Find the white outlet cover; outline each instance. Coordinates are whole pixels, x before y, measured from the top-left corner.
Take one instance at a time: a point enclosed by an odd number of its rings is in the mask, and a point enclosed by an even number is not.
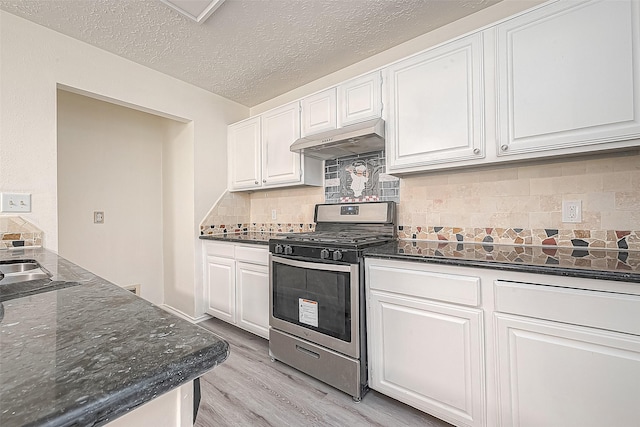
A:
[[[566,200],[562,202],[562,222],[569,223],[580,223],[582,220],[582,213],[581,200]]]
[[[31,194],[27,193],[0,193],[1,202],[0,200],[1,212],[31,212]]]

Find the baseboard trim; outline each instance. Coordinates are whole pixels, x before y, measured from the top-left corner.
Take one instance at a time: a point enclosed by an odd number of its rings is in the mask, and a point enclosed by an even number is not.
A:
[[[192,323],[197,323],[212,318],[212,316],[206,314],[200,315],[202,316],[194,317],[190,316],[183,312],[173,307],[166,304],[161,304],[160,307],[167,311]]]

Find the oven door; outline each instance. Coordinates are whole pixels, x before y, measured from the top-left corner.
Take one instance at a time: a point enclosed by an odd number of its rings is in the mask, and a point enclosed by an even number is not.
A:
[[[357,359],[360,355],[359,334],[359,271],[358,264],[331,264],[286,258],[270,255],[270,326],[274,328]]]

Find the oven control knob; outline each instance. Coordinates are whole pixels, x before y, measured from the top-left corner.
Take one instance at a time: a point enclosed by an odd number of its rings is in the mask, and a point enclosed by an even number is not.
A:
[[[284,254],[287,255],[291,255],[293,251],[292,247],[290,245],[286,245],[285,247],[284,245]]]
[[[330,252],[326,249],[322,249],[320,253],[321,260],[322,259],[328,259],[330,256]]]
[[[277,254],[282,254],[283,252],[283,246],[279,244],[276,244],[274,248],[274,252]]]
[[[341,251],[337,250],[333,252],[332,257],[334,261],[338,261],[342,259],[343,255]]]

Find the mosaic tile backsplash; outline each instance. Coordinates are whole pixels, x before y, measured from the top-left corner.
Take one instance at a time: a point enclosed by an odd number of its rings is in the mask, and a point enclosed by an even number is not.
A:
[[[325,160],[325,203],[340,203],[382,201],[400,201],[399,191],[400,179],[384,173],[385,169],[385,162],[384,151],[356,156],[351,156],[333,160]]]
[[[29,247],[42,247],[43,232],[32,224],[18,216],[0,216],[0,249],[5,249]]]
[[[208,234],[246,228],[253,232],[254,223],[257,230],[307,230],[313,225],[313,206],[318,203],[335,203],[356,198],[356,190],[361,190],[359,198],[398,201],[398,235],[400,239],[424,241],[473,242],[550,247],[584,247],[640,251],[640,152],[608,153],[573,159],[544,160],[473,169],[442,171],[405,176],[399,178],[383,174],[385,158],[384,152],[325,161],[325,188],[305,187],[268,190],[233,196],[244,200],[241,207],[234,208],[241,216],[226,215],[233,210],[222,202],[223,208],[203,221],[200,232]],[[563,223],[561,219],[562,200],[582,200],[583,219],[581,223]],[[277,210],[278,221],[270,220],[273,208]]]
[[[400,226],[398,228],[398,239],[469,243],[476,243],[510,245],[527,245],[553,247],[572,247],[576,248],[583,247],[605,249],[640,250],[640,231],[614,231],[610,230],[604,231],[580,230],[540,229],[505,228],[468,228],[421,226]]]

